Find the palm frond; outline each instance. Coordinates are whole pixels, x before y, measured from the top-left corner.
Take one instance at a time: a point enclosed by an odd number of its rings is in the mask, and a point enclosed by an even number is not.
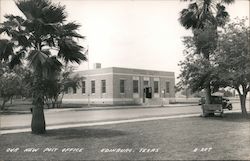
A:
[[[7,20],[0,24],[0,34],[5,32],[8,36],[12,36],[12,31],[21,31],[22,29],[22,27],[21,27],[24,21],[25,20],[20,17],[21,16],[5,15],[5,16],[5,17]]]
[[[225,24],[229,19],[229,15],[227,11],[226,13],[225,7],[224,5],[218,4],[217,4],[216,8],[217,6],[217,11],[216,18],[218,25],[221,26],[225,25]]]
[[[28,40],[27,35],[28,34],[23,31],[11,30],[10,32],[12,36],[12,40],[15,41],[17,41],[19,46],[26,47],[30,47],[31,45],[31,44]]]
[[[182,25],[187,29],[192,28],[196,28],[198,21],[198,19],[195,11],[194,10],[184,9],[180,12],[180,16],[181,15],[179,19],[179,20],[181,24]]]
[[[235,0],[222,0],[222,3],[227,4],[231,4],[235,2]]]
[[[52,4],[51,4],[47,6],[42,9],[42,17],[45,23],[59,23],[65,21],[65,20],[67,16],[65,10],[65,6],[58,5]]]
[[[42,50],[42,53],[46,54],[48,57],[51,56],[51,53],[49,49],[44,50],[46,49]]]
[[[23,13],[28,20],[32,21],[36,19],[38,19],[45,23],[59,23],[66,20],[65,19],[66,17],[65,6],[57,5],[53,4],[50,0],[17,0],[16,3],[17,6]]]
[[[48,57],[46,54],[41,51],[37,50],[33,50],[31,51],[30,51],[28,56],[27,58],[30,64],[30,66],[34,68],[34,69],[41,68],[41,64],[42,66],[46,61],[46,60]]]
[[[75,23],[75,22],[71,22],[66,24],[63,26],[64,29],[68,31],[77,30],[81,25]]]
[[[83,48],[83,47],[79,45],[78,46],[76,42],[69,38],[64,38],[59,41],[59,45],[58,43],[60,49],[58,53],[58,56],[63,59],[66,63],[70,61],[71,62],[75,62],[79,64],[80,64],[81,61],[85,61],[86,60],[86,56],[81,52]]]
[[[10,41],[6,39],[0,39],[0,61],[4,60],[5,61],[9,60],[9,57],[14,54],[13,47],[14,49],[14,43],[13,43]]]
[[[22,24],[25,20],[20,16],[15,16],[10,14],[6,14],[4,17],[8,20],[6,21],[11,21],[16,23],[17,26],[21,26]]]
[[[15,66],[23,64],[22,63],[22,61],[21,61],[24,57],[25,56],[25,52],[22,50],[18,52],[16,53],[18,54],[13,55],[11,58],[9,65],[9,66],[12,70]]]
[[[48,57],[45,62],[42,66],[44,73],[46,73],[46,76],[50,78],[50,77],[53,78],[51,77],[56,77],[59,72],[60,72],[62,67],[62,63],[55,57],[57,56],[51,56],[53,57]]]
[[[25,15],[26,19],[31,20],[35,20],[33,19],[38,18],[40,17],[40,13],[39,10],[36,5],[37,4],[37,0],[31,1],[32,0],[25,1],[27,0],[18,0],[15,2],[17,7],[21,10],[21,12]]]
[[[69,22],[71,23],[64,24],[61,26],[57,28],[58,35],[60,35],[60,37],[72,37],[79,38],[83,38],[85,37],[77,33],[78,28],[79,30],[80,25],[75,23],[76,22]]]
[[[222,3],[226,4],[230,4],[234,2],[236,0],[220,0],[222,1],[214,0],[196,0],[196,2],[192,3],[187,7],[189,8],[184,9],[181,11],[179,20],[182,26],[183,26],[188,29],[190,28],[195,29],[195,28],[199,28],[203,29],[206,24],[219,25],[219,26],[224,25],[223,21],[226,21],[228,14],[225,10],[224,5],[223,7]],[[185,0],[183,1],[187,1],[189,0]]]
[[[44,41],[46,44],[47,45],[50,47],[55,47],[56,41],[54,37],[51,36],[45,39],[44,40]]]

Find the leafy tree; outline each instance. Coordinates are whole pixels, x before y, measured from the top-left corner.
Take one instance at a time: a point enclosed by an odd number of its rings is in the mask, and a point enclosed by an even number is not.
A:
[[[220,36],[219,43],[218,51],[216,57],[216,62],[218,74],[221,80],[225,82],[229,86],[237,90],[240,98],[242,114],[247,116],[246,103],[246,98],[247,94],[250,90],[250,45],[249,47],[250,30],[249,26],[245,26],[245,19],[230,23],[226,26]]]
[[[20,92],[20,82],[21,80],[19,76],[14,72],[9,70],[8,67],[1,64],[0,84],[0,97],[2,97],[2,103],[1,110],[4,110],[6,102],[10,100],[11,98],[12,97],[18,93],[16,92]]]
[[[66,91],[67,93],[68,91],[68,89],[71,88],[79,88],[81,86],[81,82],[83,78],[84,77],[81,77],[77,74],[72,74],[74,70],[74,67],[71,66],[71,67],[66,66],[63,71],[61,75],[61,81],[60,81],[62,89],[61,88],[61,92],[60,94],[62,95],[62,99]]]
[[[1,110],[5,110],[5,105],[13,96],[18,95],[24,95],[27,90],[30,89],[26,86],[28,85],[25,79],[26,76],[29,71],[25,68],[19,66],[13,69],[10,69],[6,63],[0,63],[0,98],[1,96],[3,100],[2,103]]]
[[[10,66],[12,67],[23,62],[24,59],[28,60],[29,65],[32,69],[32,86],[33,104],[32,121],[31,125],[32,133],[39,134],[45,133],[45,121],[43,108],[46,94],[44,81],[60,71],[64,62],[67,64],[68,62],[79,63],[87,59],[82,52],[83,47],[77,44],[77,38],[85,38],[77,33],[77,29],[81,26],[73,22],[66,22],[67,14],[66,16],[65,7],[59,4],[55,4],[48,0],[15,0],[16,5],[24,15],[24,17],[11,15],[5,15],[6,20],[1,24],[0,33],[6,33],[11,39],[4,39],[0,41],[1,50],[0,51],[0,61],[10,61]]]
[[[182,26],[183,26],[187,29],[192,29],[193,33],[193,41],[195,52],[192,54],[200,54],[202,59],[198,62],[201,65],[197,68],[189,63],[187,65],[193,69],[197,71],[200,75],[194,77],[199,78],[203,79],[197,83],[198,87],[202,89],[206,89],[206,103],[210,104],[211,90],[211,85],[210,72],[212,68],[210,62],[210,58],[216,48],[218,36],[217,32],[217,28],[224,25],[228,19],[229,15],[226,11],[224,4],[230,4],[234,2],[234,0],[223,0],[219,1],[215,0],[182,0],[185,1],[190,1],[189,6],[181,11],[179,20]],[[186,77],[185,72],[180,75],[180,77]],[[187,84],[191,84],[193,82],[186,81]],[[199,68],[203,71],[198,72]],[[201,74],[205,71],[206,73]],[[191,86],[196,86],[195,84]]]
[[[234,96],[233,92],[229,91],[230,90],[221,89],[217,91],[223,93],[225,97],[230,97]]]
[[[183,41],[186,49],[184,50],[186,54],[184,55],[186,56],[185,60],[180,62],[179,65],[181,68],[181,72],[179,76],[180,82],[176,85],[180,86],[187,85],[189,89],[190,88],[192,93],[201,91],[207,87],[208,85],[209,87],[209,93],[213,93],[219,90],[220,87],[226,87],[226,85],[224,81],[220,79],[218,75],[219,71],[217,69],[215,65],[215,54],[209,56],[209,61],[201,55],[197,54],[197,50],[195,42],[195,37],[185,37]],[[209,34],[208,32],[204,32],[204,34]]]
[[[59,74],[58,76],[52,77],[45,80],[46,88],[46,96],[45,96],[48,107],[50,107],[50,103],[52,104],[52,108],[59,107],[61,106],[61,101],[63,98],[64,94],[70,87],[72,88],[76,88],[80,87],[80,83],[82,79],[83,78],[78,75],[72,75],[74,69],[73,67],[65,66]]]
[[[186,37],[184,43],[187,46],[185,47],[189,46],[189,48],[186,48],[186,56],[185,60],[180,62],[178,66],[181,66],[181,74],[179,75],[180,81],[180,83],[178,83],[179,86],[188,85],[188,89],[189,87],[193,92],[197,91],[201,91],[202,89],[206,88],[207,85],[210,85],[211,76],[211,72],[213,71],[212,67],[209,62],[200,55],[196,54],[196,50],[194,42],[193,37]]]

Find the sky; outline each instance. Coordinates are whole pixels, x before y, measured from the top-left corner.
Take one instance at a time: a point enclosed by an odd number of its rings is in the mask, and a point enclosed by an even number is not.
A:
[[[52,1],[66,6],[66,10],[68,14],[68,21],[74,21],[82,25],[79,31],[80,34],[86,36],[86,40],[80,40],[79,44],[89,48],[89,59],[90,69],[93,68],[93,63],[101,63],[103,67],[121,67],[145,69],[156,70],[171,71],[175,72],[176,77],[179,75],[180,71],[178,64],[181,60],[184,60],[183,51],[184,47],[182,41],[183,36],[191,35],[191,31],[181,26],[178,20],[180,11],[188,5],[188,2],[184,2],[179,0],[54,0]],[[249,17],[249,0],[236,0],[235,3],[227,7],[231,19],[238,17]],[[15,5],[13,0],[0,0],[0,22],[4,21],[3,17],[6,13],[21,14]],[[79,66],[77,70],[86,70],[88,66],[86,61]]]

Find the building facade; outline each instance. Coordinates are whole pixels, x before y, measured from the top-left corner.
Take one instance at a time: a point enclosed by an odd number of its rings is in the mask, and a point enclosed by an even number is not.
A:
[[[149,70],[136,69],[124,68],[113,67],[107,68],[101,68],[99,65],[96,69],[76,72],[76,74],[83,77],[83,81],[81,83],[81,87],[77,89],[70,88],[65,94],[63,99],[63,103],[95,104],[119,105],[136,104],[153,104],[168,103],[169,99],[175,97],[174,84],[175,86],[175,79],[174,72],[157,71]],[[145,98],[145,92],[144,88],[151,87],[152,91],[152,98]]]

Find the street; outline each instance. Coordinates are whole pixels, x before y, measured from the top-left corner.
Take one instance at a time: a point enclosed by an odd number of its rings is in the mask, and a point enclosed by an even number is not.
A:
[[[49,110],[45,110],[45,115],[46,123],[47,127],[51,125],[69,124],[78,123],[97,122],[115,120],[123,120],[139,118],[146,118],[162,116],[168,116],[184,114],[201,114],[201,109],[199,105],[196,106],[183,106],[161,107],[154,107],[127,109],[123,109],[89,110],[82,110],[81,108],[77,109],[57,111]],[[1,129],[13,129],[23,127],[30,127],[32,114],[16,114],[12,115],[1,115]],[[240,108],[239,103],[233,103],[233,110],[239,110]]]

